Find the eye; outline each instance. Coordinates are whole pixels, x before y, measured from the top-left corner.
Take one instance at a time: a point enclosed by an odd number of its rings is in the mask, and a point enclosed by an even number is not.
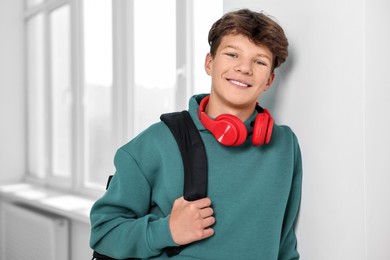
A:
[[[237,54],[233,53],[225,53],[225,55],[227,55],[229,57],[233,58],[237,58]]]
[[[258,65],[267,66],[269,65],[265,62],[261,60],[257,60],[254,62]]]

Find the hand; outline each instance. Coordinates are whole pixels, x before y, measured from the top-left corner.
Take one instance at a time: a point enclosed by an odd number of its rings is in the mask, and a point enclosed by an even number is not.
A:
[[[190,202],[181,197],[176,199],[173,205],[169,221],[169,225],[172,237],[175,243],[179,245],[183,245],[187,244],[207,238],[213,235],[214,231],[211,227],[215,222],[215,218],[212,216],[214,212],[211,206],[211,201],[209,198],[205,198],[198,200]]]

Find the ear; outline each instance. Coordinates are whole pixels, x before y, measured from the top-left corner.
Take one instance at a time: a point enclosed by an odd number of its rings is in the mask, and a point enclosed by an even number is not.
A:
[[[213,60],[213,58],[211,54],[212,53],[207,53],[205,60],[205,65],[204,65],[206,73],[210,76],[212,71],[212,64],[211,64]]]
[[[276,73],[272,72],[269,77],[267,82],[266,87],[264,90],[265,91],[267,91],[271,86],[275,78],[275,74]]]

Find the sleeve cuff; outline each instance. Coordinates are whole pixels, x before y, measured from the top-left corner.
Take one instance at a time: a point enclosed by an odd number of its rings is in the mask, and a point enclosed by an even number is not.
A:
[[[161,218],[150,223],[148,238],[150,247],[156,251],[160,251],[167,247],[178,246],[173,240],[170,230],[169,225],[169,217],[171,216],[168,216],[164,218]]]

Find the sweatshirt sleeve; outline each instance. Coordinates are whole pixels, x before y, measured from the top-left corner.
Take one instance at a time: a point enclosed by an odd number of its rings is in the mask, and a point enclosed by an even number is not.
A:
[[[102,197],[96,201],[91,210],[90,216],[91,226],[91,231],[90,244],[91,248],[101,254],[120,259],[133,257],[140,258],[147,258],[161,254],[164,248],[171,246],[176,246],[171,236],[169,228],[169,216],[161,217],[149,213],[151,197],[151,188],[149,183],[134,158],[126,151],[119,149],[116,154],[114,160],[116,171],[108,189]]]
[[[294,161],[292,182],[289,196],[284,218],[281,237],[279,255],[278,260],[296,260],[300,258],[299,254],[297,250],[297,240],[295,232],[295,226],[298,216],[301,198],[302,180],[302,162],[300,148],[297,140],[295,135],[293,133],[294,145]]]

